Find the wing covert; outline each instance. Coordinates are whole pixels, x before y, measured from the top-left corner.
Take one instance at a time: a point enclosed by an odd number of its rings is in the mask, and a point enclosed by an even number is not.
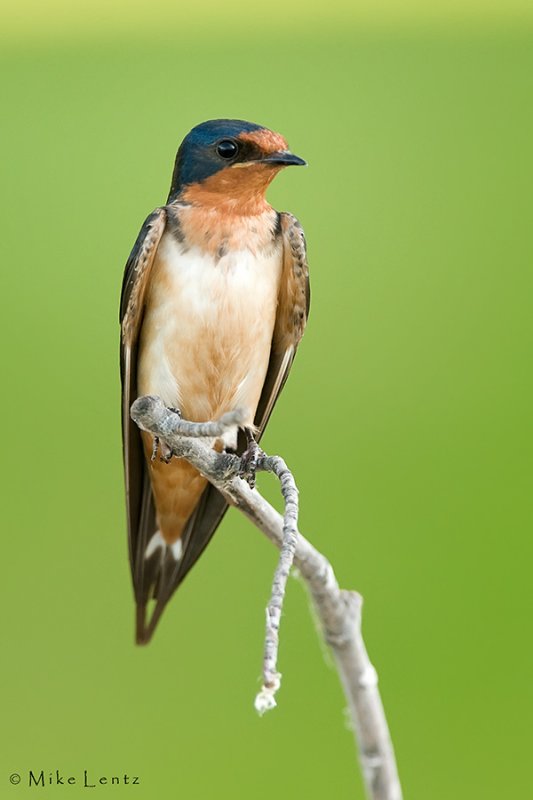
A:
[[[269,364],[255,419],[255,423],[259,430],[259,437],[262,435],[274,406],[288,376],[299,343],[303,335],[308,317],[310,305],[310,289],[305,237],[301,224],[291,213],[283,212],[279,214],[283,248],[283,265],[276,319]]]

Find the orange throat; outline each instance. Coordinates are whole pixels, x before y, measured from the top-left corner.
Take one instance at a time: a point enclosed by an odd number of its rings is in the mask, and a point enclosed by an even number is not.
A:
[[[271,208],[265,197],[265,192],[271,182],[282,167],[277,165],[256,163],[247,163],[223,169],[200,183],[187,186],[180,196],[180,201],[205,208],[212,208],[231,216],[256,216]]]

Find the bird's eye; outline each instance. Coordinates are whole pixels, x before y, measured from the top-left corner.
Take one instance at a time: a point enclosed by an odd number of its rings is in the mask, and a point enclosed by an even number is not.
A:
[[[234,141],[229,139],[226,139],[219,142],[216,148],[218,155],[225,159],[230,159],[234,157],[238,151],[238,145]]]

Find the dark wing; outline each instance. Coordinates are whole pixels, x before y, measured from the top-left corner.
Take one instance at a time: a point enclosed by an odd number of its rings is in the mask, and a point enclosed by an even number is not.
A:
[[[137,599],[140,588],[138,572],[142,560],[138,556],[142,543],[147,541],[154,529],[155,513],[139,430],[130,417],[130,407],[136,396],[138,339],[142,321],[146,291],[154,258],[167,221],[166,213],[163,208],[158,208],[148,217],[142,227],[126,265],[122,287],[120,306],[121,341],[120,354],[122,389],[122,425],[129,550],[130,562],[135,592]]]
[[[263,433],[274,406],[287,378],[295,356],[297,347],[303,335],[309,313],[310,297],[309,271],[307,261],[305,236],[299,221],[290,213],[280,213],[280,220],[283,243],[283,267],[275,327],[269,364],[255,419],[255,423],[259,430],[258,441]]]
[[[137,398],[137,364],[139,335],[143,317],[146,291],[157,248],[167,224],[175,224],[174,216],[169,221],[167,208],[158,208],[146,219],[126,264],[122,287],[120,307],[121,339],[120,357],[122,386],[122,416],[123,450],[126,494],[129,555],[133,585],[137,607],[137,643],[147,643],[151,637],[163,610],[171,595],[196,561],[212,536],[227,508],[222,496],[211,486],[206,489],[183,534],[183,557],[177,564],[167,546],[162,561],[158,552],[148,559],[145,555],[148,544],[157,528],[154,500],[140,432],[130,416],[131,403]],[[146,608],[151,597],[157,601],[151,617],[146,623]]]

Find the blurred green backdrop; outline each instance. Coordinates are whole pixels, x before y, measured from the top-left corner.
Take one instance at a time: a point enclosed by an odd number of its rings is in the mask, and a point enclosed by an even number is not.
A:
[[[258,720],[251,705],[259,682],[265,606],[276,558],[273,548],[233,511],[172,603],[150,648],[133,647],[133,607],[127,563],[120,447],[117,308],[123,265],[144,217],[166,198],[176,146],[194,123],[217,116],[244,117],[280,130],[311,167],[280,176],[269,194],[274,206],[295,212],[306,228],[312,274],[312,314],[296,365],[264,441],[268,451],[282,453],[300,481],[303,532],[332,559],[342,584],[364,593],[366,641],[379,675],[407,799],[529,797],[532,699],[530,443],[532,238],[531,234],[533,31],[524,3],[362,3],[332,2],[311,13],[303,2],[257,9],[204,3],[187,12],[172,4],[30,2],[6,11],[2,27],[2,293],[4,458],[2,728],[0,798],[27,797],[27,770],[140,775],[141,785],[103,788],[100,793],[141,798],[351,798],[364,796],[337,678],[323,657],[301,586],[291,581],[282,630],[280,665],[284,678],[277,711]],[[81,793],[82,787],[38,789],[41,797]],[[277,501],[275,486],[262,478],[262,488]],[[12,772],[22,773],[23,784],[10,785]]]

